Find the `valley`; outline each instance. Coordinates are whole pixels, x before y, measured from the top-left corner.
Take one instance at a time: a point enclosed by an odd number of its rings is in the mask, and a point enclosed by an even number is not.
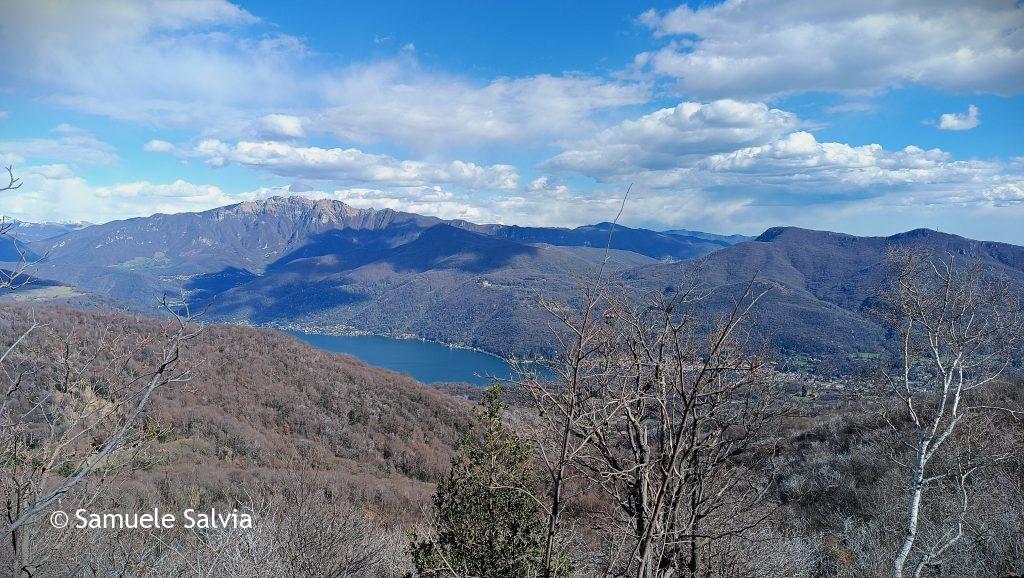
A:
[[[58,288],[27,294],[81,306],[116,307],[151,313],[161,294],[181,295],[216,321],[262,326],[286,326],[316,334],[336,328],[388,337],[413,337],[506,357],[530,358],[551,356],[558,337],[542,304],[577,304],[582,288],[600,275],[608,284],[642,299],[668,293],[692,280],[709,292],[708,314],[724,311],[747,282],[768,289],[761,307],[752,315],[751,328],[786,360],[813,359],[816,366],[844,372],[856,368],[860,354],[892,347],[891,337],[870,314],[873,298],[885,277],[884,262],[889,250],[912,246],[982,261],[1012,279],[1024,280],[1024,249],[1012,245],[977,241],[923,229],[887,237],[863,237],[777,226],[754,238],[685,231],[678,234],[602,224],[572,229],[480,225],[388,210],[356,209],[337,201],[278,197],[196,213],[161,215],[75,229],[26,244],[35,254],[46,255],[33,265],[33,275]]]
[[[670,2],[274,2],[251,0],[0,0],[0,467],[0,577],[54,578],[1024,578],[1024,4],[1024,0],[946,1],[695,0]]]

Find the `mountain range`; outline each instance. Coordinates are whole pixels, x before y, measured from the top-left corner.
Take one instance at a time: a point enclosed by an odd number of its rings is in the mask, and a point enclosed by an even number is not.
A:
[[[706,305],[710,314],[726,307],[751,278],[771,289],[754,314],[753,327],[786,356],[808,356],[842,360],[885,347],[890,337],[864,310],[884,278],[883,262],[890,247],[913,244],[980,260],[1024,283],[1024,247],[977,241],[924,229],[887,237],[864,237],[786,227],[772,228],[755,238],[717,235],[685,230],[661,232],[604,223],[570,229],[475,224],[389,210],[357,209],[338,201],[275,197],[201,212],[138,218],[85,227],[26,244],[34,253],[47,257],[34,266],[33,274],[106,299],[144,309],[155,304],[162,293],[185,293],[217,320],[318,330],[355,330],[395,336],[414,336],[481,349],[503,355],[540,355],[550,353],[553,342],[549,316],[539,307],[540,300],[572,302],[580,287],[603,266],[613,280],[640,293],[654,294],[674,288],[697,263],[701,282],[714,290]]]
[[[838,364],[861,354],[878,352],[891,343],[891,334],[867,311],[886,281],[885,260],[891,248],[912,246],[925,248],[940,256],[947,255],[978,261],[1024,286],[1024,247],[1001,243],[977,241],[927,229],[919,229],[886,237],[867,237],[789,227],[773,227],[754,239],[709,255],[700,265],[700,276],[704,285],[716,288],[706,305],[718,312],[732,305],[732,299],[754,277],[770,289],[754,312],[753,326],[763,335],[769,336],[776,350],[793,355],[823,357]],[[683,263],[643,267],[623,273],[631,282],[644,287],[672,286],[686,273]]]

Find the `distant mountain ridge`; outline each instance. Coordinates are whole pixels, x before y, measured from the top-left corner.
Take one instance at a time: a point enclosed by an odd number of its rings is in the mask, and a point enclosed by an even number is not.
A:
[[[660,260],[678,260],[698,257],[730,245],[726,242],[694,236],[677,235],[642,229],[636,229],[607,222],[603,222],[593,225],[585,225],[573,229],[559,228],[524,227],[512,225],[493,225],[473,226],[472,230],[493,236],[529,243],[545,243],[560,246],[583,246],[601,248],[607,247],[610,239],[613,248],[635,252]]]
[[[206,278],[195,281],[206,290],[223,289],[235,270],[240,275],[261,275],[294,259],[330,254],[363,261],[375,251],[390,249],[412,241],[429,228],[442,223],[488,236],[525,244],[540,243],[579,247],[607,245],[607,231],[596,228],[560,229],[516,228],[499,225],[482,225],[384,209],[357,209],[340,201],[292,196],[245,202],[196,213],[162,214],[95,225],[31,244],[33,251],[47,255],[47,262],[40,265],[40,274],[120,299],[135,301],[142,295],[159,295],[201,276],[220,275],[220,281],[211,286]],[[711,243],[682,240],[653,231],[620,227],[611,246],[658,259],[685,259],[703,255],[723,246]]]
[[[48,258],[36,266],[33,274],[140,308],[152,307],[161,294],[185,292],[196,305],[209,305],[212,319],[257,324],[286,325],[316,330],[354,329],[387,335],[419,337],[474,347],[505,355],[549,354],[553,341],[549,317],[539,307],[540,300],[572,302],[583,284],[603,265],[612,277],[639,294],[652,295],[675,287],[699,257],[701,281],[715,292],[705,306],[709,316],[727,307],[739,289],[753,277],[771,290],[753,319],[753,328],[786,354],[840,358],[880,349],[889,341],[885,329],[865,314],[866,301],[884,279],[883,261],[890,246],[913,244],[978,259],[1024,282],[1024,248],[1000,243],[982,242],[928,230],[916,230],[887,237],[865,237],[788,227],[773,227],[754,239],[725,236],[719,239],[632,228],[604,223],[574,228],[524,227],[454,221],[391,210],[357,209],[338,201],[275,197],[201,212],[154,216],[90,226],[29,246]]]
[[[536,307],[540,297],[561,298],[605,261],[612,270],[696,257],[724,248],[723,244],[616,225],[608,253],[610,223],[567,229],[474,224],[390,210],[358,209],[336,200],[295,197],[246,202],[196,213],[163,214],[96,225],[31,245],[48,259],[36,266],[39,275],[138,306],[153,305],[161,294],[186,291],[197,304],[211,303],[214,318],[253,323],[300,323],[306,327],[342,325],[385,334],[412,334],[504,353],[537,352],[545,348],[547,318]]]
[[[76,222],[31,222],[14,219],[4,219],[5,225],[11,226],[8,234],[25,243],[31,243],[53,238],[74,231],[93,225],[85,221]]]
[[[728,235],[723,235],[683,229],[677,229],[675,230],[669,230],[665,231],[666,234],[679,236],[690,237],[712,241],[722,242],[728,245],[733,245],[742,242],[753,240],[755,237],[736,234]]]
[[[840,361],[855,354],[877,351],[885,346],[890,338],[885,328],[867,313],[866,308],[886,281],[884,263],[890,248],[916,246],[932,250],[939,256],[950,254],[962,259],[977,260],[1024,286],[1024,247],[1002,243],[978,241],[927,229],[918,229],[886,237],[865,237],[793,227],[772,227],[750,242],[745,242],[706,256],[700,271],[701,282],[717,290],[708,305],[711,310],[724,310],[744,284],[756,277],[766,286],[771,287],[754,316],[753,325],[762,335],[771,336],[775,347],[786,353],[827,356]],[[622,273],[627,283],[650,290],[676,285],[684,272],[684,264],[646,266]]]

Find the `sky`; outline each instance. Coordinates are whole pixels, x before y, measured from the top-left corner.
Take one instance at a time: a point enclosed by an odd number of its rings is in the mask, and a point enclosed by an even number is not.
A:
[[[390,208],[478,222],[569,227],[613,219],[629,187],[622,223],[633,226],[753,234],[781,224],[875,236],[928,227],[979,239],[1024,243],[1024,8],[1017,0],[822,2],[818,0],[733,0],[697,3],[592,1],[554,2],[231,2],[223,0],[57,2],[40,0],[7,4],[0,26],[4,73],[0,79],[0,162],[11,167],[23,186],[0,194],[0,214],[26,221],[100,221],[195,210],[281,195],[335,198],[357,207]]]

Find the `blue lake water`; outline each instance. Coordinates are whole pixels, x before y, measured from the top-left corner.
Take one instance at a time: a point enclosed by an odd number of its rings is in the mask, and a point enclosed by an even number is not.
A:
[[[411,339],[396,339],[370,335],[341,336],[308,334],[290,330],[289,333],[320,349],[352,355],[369,364],[408,374],[423,383],[444,382],[464,382],[480,385],[489,385],[492,377],[509,378],[511,373],[508,365],[499,358],[473,350],[451,348],[441,344]]]

